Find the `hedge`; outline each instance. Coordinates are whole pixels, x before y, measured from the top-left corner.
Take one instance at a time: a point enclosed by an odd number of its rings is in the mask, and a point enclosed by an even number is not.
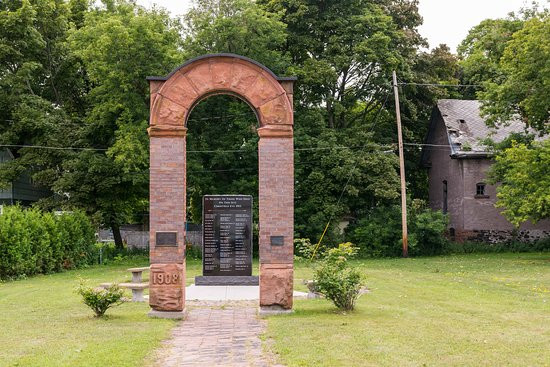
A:
[[[9,206],[4,208],[3,212],[0,216],[0,279],[11,279],[26,276],[56,272],[66,269],[78,268],[92,263],[96,260],[95,239],[95,231],[88,217],[83,213],[78,211],[60,214],[59,215],[34,209],[23,209],[18,206]]]

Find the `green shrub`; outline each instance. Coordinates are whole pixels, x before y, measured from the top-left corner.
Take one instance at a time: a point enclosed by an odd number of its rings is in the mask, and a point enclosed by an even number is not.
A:
[[[94,263],[96,258],[95,241],[95,231],[89,219],[82,212],[75,212],[56,215],[41,212],[36,209],[23,209],[18,206],[6,206],[0,218],[0,279],[10,279],[42,273],[49,273],[69,268],[79,267]]]
[[[349,237],[359,248],[359,256],[364,257],[368,256],[377,257],[392,257],[401,255],[401,239],[402,235],[401,224],[401,215],[399,206],[393,206],[389,207],[377,207],[368,212],[366,216],[348,229]]]
[[[409,254],[414,256],[418,255],[429,256],[442,254],[444,251],[448,241],[444,233],[446,232],[448,221],[447,216],[440,211],[433,211],[429,209],[424,209],[417,213],[413,213],[412,220],[412,225],[409,237]]]
[[[95,260],[101,264],[109,264],[112,262],[119,263],[131,259],[139,259],[148,258],[149,254],[149,248],[142,249],[138,248],[129,248],[125,247],[121,248],[117,248],[113,241],[107,241],[105,242],[97,242],[94,246]]]
[[[67,269],[72,268],[77,268],[89,264],[94,263],[96,259],[96,255],[94,250],[95,238],[95,231],[90,221],[84,213],[77,211],[62,214],[56,217],[58,224],[58,231],[61,237],[61,242],[63,245],[63,267]]]
[[[315,249],[317,245],[311,243],[310,239],[304,238],[298,238],[294,240],[294,253],[297,260],[315,260],[319,259],[320,255],[324,252],[326,248],[322,245],[316,251]]]
[[[192,245],[192,243],[188,242],[186,242],[186,258],[189,259],[193,259],[198,260],[202,259],[202,255],[201,250],[197,247]]]
[[[353,310],[362,288],[362,278],[361,273],[357,270],[349,267],[348,260],[356,254],[357,250],[350,242],[341,244],[336,248],[332,248],[326,251],[323,258],[315,271],[314,278],[316,289],[328,299],[329,299],[340,309],[346,311]]]
[[[368,212],[365,217],[347,229],[349,239],[359,246],[359,255],[363,257],[391,257],[402,256],[402,238],[401,207],[396,205],[388,207],[377,207]],[[444,252],[447,244],[447,240],[444,234],[447,226],[447,217],[441,212],[426,208],[424,203],[419,200],[415,200],[409,204],[408,215],[409,255],[414,256],[423,256],[440,254]]]
[[[122,290],[116,283],[107,288],[96,288],[88,286],[81,280],[79,287],[77,289],[77,293],[81,295],[84,303],[92,309],[97,317],[102,317],[109,308],[122,304],[124,295]]]

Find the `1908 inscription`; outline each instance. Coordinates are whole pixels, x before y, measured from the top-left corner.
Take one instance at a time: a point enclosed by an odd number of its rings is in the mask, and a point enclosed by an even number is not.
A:
[[[152,273],[152,281],[153,285],[175,285],[179,283],[180,279],[180,275],[177,273],[168,273],[154,272],[156,273]]]
[[[203,275],[218,276],[228,275],[233,276],[250,276],[252,272],[252,197],[243,195],[205,195],[203,199]]]

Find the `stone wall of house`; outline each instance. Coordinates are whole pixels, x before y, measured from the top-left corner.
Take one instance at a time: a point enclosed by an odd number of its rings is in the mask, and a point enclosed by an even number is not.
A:
[[[482,242],[494,244],[513,241],[524,242],[531,242],[550,237],[550,230],[536,229],[530,229],[526,230],[476,230],[456,232],[455,236],[452,239],[458,242],[472,241],[473,242]]]
[[[427,143],[438,146],[425,148],[429,151],[429,164],[432,166],[428,169],[429,179],[429,199],[430,207],[434,210],[444,210],[444,181],[447,181],[447,212],[450,222],[449,227],[458,230],[463,230],[463,183],[461,161],[450,158],[451,152],[445,126],[442,118],[438,111],[435,111],[436,116],[431,117],[437,119],[431,137]]]
[[[463,165],[464,189],[464,224],[462,237],[465,239],[495,243],[513,240],[522,241],[532,241],[550,236],[550,221],[547,220],[534,224],[528,221],[524,223],[517,229],[501,214],[502,209],[495,206],[496,200],[497,186],[487,184],[487,173],[491,166],[492,161],[488,159],[469,159],[467,160],[462,160]],[[485,196],[476,195],[476,188],[478,183],[485,183]]]

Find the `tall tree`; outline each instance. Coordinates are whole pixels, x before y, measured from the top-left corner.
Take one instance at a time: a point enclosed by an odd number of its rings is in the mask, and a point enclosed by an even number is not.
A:
[[[550,13],[541,13],[526,21],[522,29],[518,30],[506,44],[499,66],[502,76],[500,81],[489,81],[485,84],[486,92],[480,94],[481,98],[485,100],[483,111],[488,117],[488,123],[504,124],[518,114],[525,124],[542,132],[550,132],[550,101],[548,97],[550,93],[550,50],[547,46],[550,42]]]
[[[67,3],[61,0],[25,0],[1,3],[2,41],[6,45],[0,48],[1,70],[0,87],[3,124],[1,142],[19,145],[30,144],[63,148],[72,147],[87,148],[83,150],[17,149],[15,161],[1,167],[3,180],[8,181],[24,170],[33,169],[35,180],[51,188],[57,195],[41,202],[44,207],[71,208],[83,208],[103,225],[112,226],[117,246],[123,245],[118,228],[121,223],[130,220],[133,214],[143,212],[147,201],[148,165],[148,142],[146,131],[149,112],[149,90],[146,76],[165,73],[182,61],[180,47],[180,26],[161,10],[148,11],[129,0],[107,1],[90,7],[86,0],[72,0]]]
[[[284,73],[288,66],[288,61],[281,51],[286,41],[285,24],[281,22],[279,14],[267,12],[251,0],[197,0],[194,5],[184,17],[184,40],[183,47],[186,58],[190,58],[209,53],[234,53],[249,57],[267,66],[276,73]]]
[[[500,149],[490,173],[492,183],[501,183],[497,189],[497,207],[503,208],[503,213],[510,222],[517,226],[528,220],[535,223],[543,219],[550,218],[550,138],[542,142],[523,142],[517,141],[505,142],[505,146]]]
[[[68,151],[27,148],[17,148],[21,145],[30,145],[64,147],[78,144],[78,131],[79,117],[86,106],[82,97],[86,90],[81,71],[81,64],[71,51],[67,41],[68,34],[72,26],[70,20],[71,13],[66,3],[60,0],[24,1],[7,1],[0,4],[0,142],[4,144],[16,145],[12,150],[16,156],[15,160],[0,166],[0,185],[8,183],[24,171],[31,170],[36,181],[49,187],[60,177],[60,166],[65,159],[73,153]]]
[[[178,23],[172,20],[166,12],[157,9],[147,10],[130,1],[118,1],[105,1],[103,5],[91,9],[86,15],[82,26],[72,32],[69,40],[74,53],[81,58],[86,71],[90,89],[86,97],[88,105],[84,118],[85,123],[80,133],[84,143],[96,150],[83,151],[63,163],[64,174],[54,185],[56,191],[68,193],[65,204],[82,207],[112,228],[117,246],[122,246],[119,225],[131,219],[133,214],[146,212],[148,185],[148,140],[146,132],[149,114],[149,88],[145,76],[162,74],[176,66],[182,59],[178,49],[180,28]]]
[[[364,117],[377,108],[377,103],[383,100],[388,88],[392,69],[407,69],[407,57],[414,55],[415,49],[422,41],[415,28],[422,23],[417,8],[417,1],[369,0],[319,1],[303,0],[262,0],[258,1],[271,11],[283,14],[283,20],[288,26],[288,39],[286,49],[291,56],[293,65],[291,69],[300,79],[297,101],[307,106],[323,107],[326,111],[326,122],[329,128],[344,128],[361,122]]]
[[[503,77],[500,67],[500,61],[503,55],[507,42],[511,40],[514,34],[523,27],[524,21],[515,16],[511,16],[504,19],[489,19],[485,20],[470,30],[467,36],[461,43],[458,48],[458,55],[461,60],[462,83],[467,84],[481,84],[488,81],[501,82]],[[472,98],[476,97],[476,89],[472,88],[467,90],[467,97]]]
[[[260,0],[260,4],[270,11],[280,13],[287,26],[288,40],[285,48],[292,60],[291,73],[299,76],[295,96],[296,112],[295,122],[296,160],[296,229],[298,235],[317,239],[329,218],[333,218],[330,234],[336,240],[338,231],[336,226],[342,217],[357,218],[375,205],[386,205],[398,198],[397,157],[392,150],[396,139],[394,118],[391,108],[391,71],[398,70],[402,79],[411,79],[417,47],[425,43],[416,30],[421,23],[416,1],[370,0],[320,1],[300,0]]]

